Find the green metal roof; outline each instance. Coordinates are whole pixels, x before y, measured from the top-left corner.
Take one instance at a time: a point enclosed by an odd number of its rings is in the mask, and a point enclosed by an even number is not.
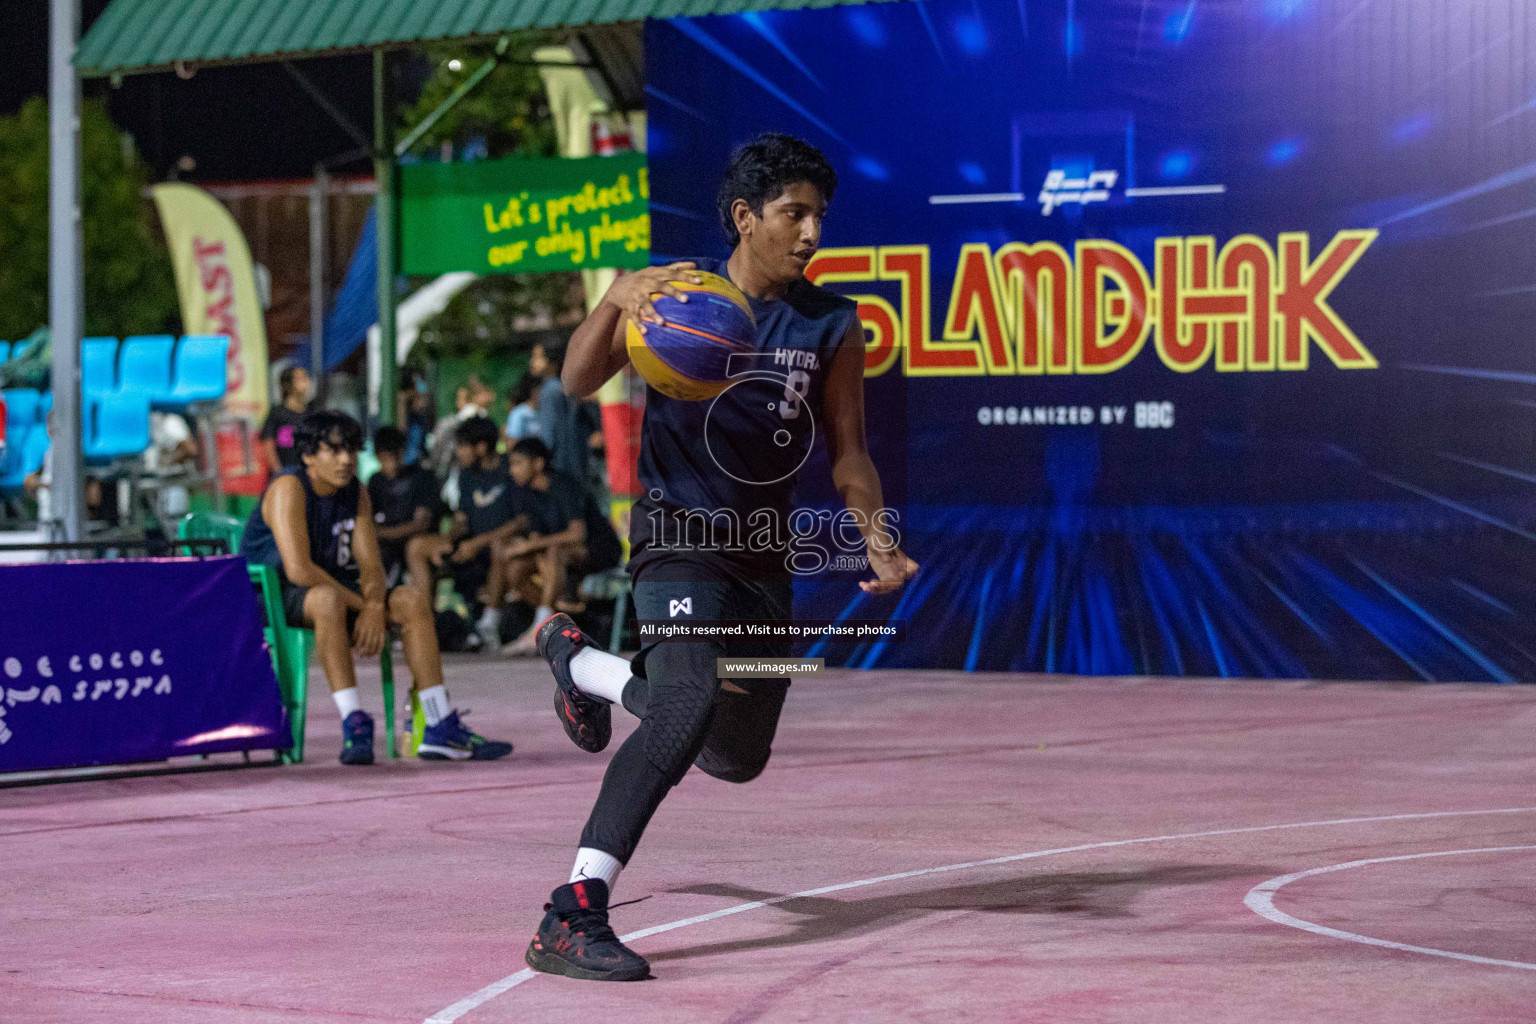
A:
[[[525,29],[597,25],[654,18],[738,13],[752,10],[835,6],[847,0],[114,0],[81,40],[75,62],[80,74],[87,77],[165,70],[182,61],[189,65],[270,60],[457,38],[489,37]]]

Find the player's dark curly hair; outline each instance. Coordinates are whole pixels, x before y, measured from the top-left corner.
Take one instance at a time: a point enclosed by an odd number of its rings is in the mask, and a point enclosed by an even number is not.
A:
[[[473,447],[478,444],[484,443],[489,451],[494,452],[500,437],[500,433],[496,425],[488,416],[473,416],[459,424],[455,431],[455,444]]]
[[[779,133],[763,133],[735,151],[720,187],[717,203],[721,225],[732,248],[739,243],[740,237],[731,214],[731,208],[736,199],[744,199],[754,214],[761,217],[764,204],[776,200],[789,186],[806,181],[819,190],[824,200],[830,203],[836,190],[837,174],[820,150],[799,138]]]
[[[323,410],[307,414],[294,428],[294,447],[300,455],[317,455],[323,442],[334,449],[358,452],[364,447],[364,432],[360,423],[352,417],[339,411]]]

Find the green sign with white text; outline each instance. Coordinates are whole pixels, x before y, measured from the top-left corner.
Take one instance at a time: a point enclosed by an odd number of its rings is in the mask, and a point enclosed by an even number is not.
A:
[[[425,163],[399,167],[401,272],[415,275],[434,275],[461,270],[483,274],[563,271],[598,268],[641,268],[648,265],[650,236],[647,168],[643,153],[625,153],[612,156],[574,159],[532,159],[510,158],[462,163]]]

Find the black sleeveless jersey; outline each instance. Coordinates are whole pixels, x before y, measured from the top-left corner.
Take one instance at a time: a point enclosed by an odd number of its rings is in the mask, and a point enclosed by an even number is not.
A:
[[[836,351],[857,315],[857,304],[801,279],[792,284],[782,300],[762,301],[748,297],[756,325],[756,352],[732,357],[730,372],[735,381],[714,400],[691,402],[669,398],[653,388],[647,388],[638,470],[644,493],[631,511],[631,565],[655,556],[672,527],[665,517],[687,511],[715,514],[707,536],[688,533],[694,547],[721,548],[721,528],[730,518],[747,534],[754,514],[785,520],[790,514],[796,479],[824,427],[819,421],[826,378]],[[728,278],[726,262],[698,258],[698,268]],[[747,564],[779,561],[766,552],[743,552]],[[689,524],[702,523],[703,515],[683,516]]]
[[[317,494],[305,468],[300,466],[282,472],[273,482],[285,475],[297,477],[304,490],[306,523],[311,559],[317,566],[343,583],[355,583],[359,573],[353,549],[353,534],[356,524],[361,486],[355,477],[348,485],[329,495],[323,496]],[[248,562],[275,566],[286,580],[276,540],[259,503],[247,522],[241,545],[241,552]]]

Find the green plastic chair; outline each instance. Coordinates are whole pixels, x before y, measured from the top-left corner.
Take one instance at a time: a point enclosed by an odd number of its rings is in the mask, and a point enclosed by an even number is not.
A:
[[[264,633],[271,655],[282,698],[292,723],[293,747],[283,758],[289,763],[300,763],[303,759],[306,726],[308,667],[314,643],[314,631],[288,625],[282,605],[279,576],[275,567],[262,564],[248,564],[248,574],[261,596],[265,622]],[[183,517],[178,526],[178,539],[223,539],[231,553],[238,553],[245,524],[235,517],[212,512],[194,512]],[[388,756],[399,757],[395,732],[395,691],[393,675],[391,638],[387,637],[379,654]]]

